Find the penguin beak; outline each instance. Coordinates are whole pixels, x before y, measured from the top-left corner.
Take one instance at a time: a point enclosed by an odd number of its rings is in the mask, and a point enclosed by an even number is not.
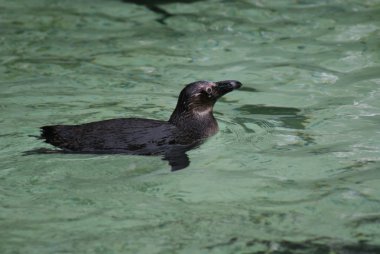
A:
[[[223,80],[225,81],[221,81],[215,82],[216,86],[217,96],[219,98],[224,95],[236,89],[239,89],[242,85],[243,84],[238,81],[234,80]]]

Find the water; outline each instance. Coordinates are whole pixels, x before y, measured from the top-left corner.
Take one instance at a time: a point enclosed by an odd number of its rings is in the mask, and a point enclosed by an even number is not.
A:
[[[195,1],[191,3],[169,3],[157,6],[161,10],[154,12],[145,6],[117,1],[88,1],[0,0],[0,108],[0,253],[380,253],[380,128],[380,0],[323,1]],[[229,94],[216,104],[215,113],[220,125],[220,132],[199,148],[189,152],[191,166],[173,174],[166,162],[154,157],[111,155],[22,155],[27,150],[50,146],[30,136],[39,134],[39,126],[50,124],[72,124],[126,116],[167,119],[175,106],[177,96],[184,84],[201,79],[212,80],[237,79],[245,85],[242,89]]]

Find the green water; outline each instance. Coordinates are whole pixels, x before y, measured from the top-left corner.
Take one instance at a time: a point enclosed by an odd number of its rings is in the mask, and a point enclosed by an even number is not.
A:
[[[314,253],[380,253],[380,0],[282,1],[229,1],[215,0],[159,5],[160,9],[174,15],[166,17],[143,6],[116,0],[102,1],[0,0],[0,253]],[[50,146],[30,136],[39,134],[39,126],[51,124],[73,124],[119,117],[137,117],[167,119],[175,106],[177,95],[184,85],[195,80],[237,79],[244,84],[243,88],[227,95],[216,104],[215,111],[221,130],[198,149],[188,152],[192,164],[184,170],[172,173],[166,162],[157,157],[110,155],[85,155],[51,154],[22,156],[25,151]]]

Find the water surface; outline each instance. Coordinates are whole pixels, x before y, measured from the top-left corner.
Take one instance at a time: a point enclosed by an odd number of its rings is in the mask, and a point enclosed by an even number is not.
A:
[[[380,70],[380,0],[354,1],[227,1],[217,0],[182,3],[173,1],[150,8],[125,1],[88,1],[0,0],[0,253],[380,253],[380,247]],[[50,124],[74,124],[126,116],[167,119],[175,106],[178,94],[185,84],[198,80],[219,80],[236,79],[244,84],[243,88],[227,95],[216,104],[215,115],[219,119],[220,132],[199,148],[188,152],[192,164],[186,169],[172,174],[167,163],[156,157],[109,155],[68,155],[56,154],[23,156],[23,151],[50,146],[32,137],[39,134],[39,126]]]

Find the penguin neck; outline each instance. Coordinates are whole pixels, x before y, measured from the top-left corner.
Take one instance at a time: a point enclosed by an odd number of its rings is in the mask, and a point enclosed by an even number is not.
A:
[[[218,130],[218,124],[216,120],[213,115],[213,108],[209,107],[201,109],[189,109],[191,110],[176,107],[169,120],[169,123],[173,124],[179,129],[187,134],[200,139],[206,138],[215,134]]]

